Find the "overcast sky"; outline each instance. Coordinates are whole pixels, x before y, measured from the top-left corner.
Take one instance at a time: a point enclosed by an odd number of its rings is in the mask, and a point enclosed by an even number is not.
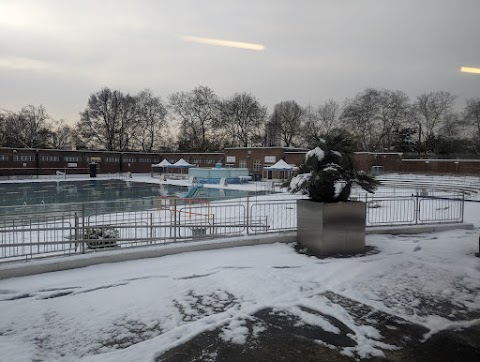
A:
[[[28,104],[44,105],[51,117],[77,121],[79,112],[85,108],[89,95],[104,86],[132,93],[148,88],[165,99],[173,92],[190,90],[199,85],[209,86],[221,97],[244,91],[252,93],[270,108],[279,101],[293,99],[302,104],[319,104],[330,97],[342,102],[368,86],[402,90],[412,97],[432,90],[446,90],[458,95],[461,107],[466,97],[480,97],[480,74],[460,73],[460,66],[480,67],[480,0],[235,0],[134,0],[86,0],[76,1],[54,0],[0,0],[0,107],[15,111]],[[263,50],[244,49],[194,42],[192,37],[218,39],[250,43],[265,46]]]

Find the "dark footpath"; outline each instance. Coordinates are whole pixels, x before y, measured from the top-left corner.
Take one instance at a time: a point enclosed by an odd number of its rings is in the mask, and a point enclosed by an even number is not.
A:
[[[329,332],[318,326],[302,323],[298,317],[285,311],[264,309],[251,316],[243,324],[249,331],[245,343],[226,342],[222,335],[224,326],[201,334],[186,343],[168,351],[157,358],[157,362],[223,361],[227,362],[244,361],[345,361],[363,360],[376,361],[383,360],[408,361],[480,361],[480,325],[466,329],[442,331],[434,335],[423,343],[423,336],[429,331],[422,326],[414,324],[392,315],[376,310],[334,293],[328,292],[322,295],[345,308],[354,319],[357,325],[370,325],[379,331],[382,337],[380,342],[398,347],[393,350],[380,348],[385,356],[364,358],[354,353],[350,357],[340,352],[357,347],[353,331],[340,321],[333,317],[305,307],[299,306],[303,313],[320,316],[338,329],[340,333]]]

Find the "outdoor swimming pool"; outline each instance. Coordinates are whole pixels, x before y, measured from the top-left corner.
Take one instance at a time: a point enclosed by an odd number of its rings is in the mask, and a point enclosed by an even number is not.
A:
[[[108,180],[65,181],[51,182],[9,183],[0,184],[0,207],[13,206],[46,205],[53,204],[66,204],[88,202],[102,202],[123,201],[153,198],[160,196],[169,196],[186,197],[191,188],[183,186],[126,181],[113,179]],[[206,188],[199,188],[189,195],[193,198],[207,198],[211,200],[255,196],[255,192]]]

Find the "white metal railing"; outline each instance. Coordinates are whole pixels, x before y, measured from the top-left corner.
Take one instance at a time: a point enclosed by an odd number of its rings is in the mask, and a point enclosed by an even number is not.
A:
[[[256,198],[247,198],[218,202],[209,202],[205,200],[190,200],[170,198],[156,198],[154,199],[122,200],[110,202],[80,203],[74,204],[0,207],[0,260],[29,259],[37,256],[68,255],[87,252],[104,248],[118,247],[122,248],[172,243],[183,241],[245,235],[251,235],[296,230],[296,199],[260,201]],[[398,195],[394,197],[359,197],[367,206],[366,227],[463,222],[464,202],[463,194],[432,193],[426,194],[418,193],[410,196]]]

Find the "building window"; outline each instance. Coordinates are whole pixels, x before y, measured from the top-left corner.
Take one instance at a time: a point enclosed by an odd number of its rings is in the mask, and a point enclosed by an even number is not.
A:
[[[264,158],[264,162],[266,163],[270,163],[274,164],[276,161],[276,156],[265,156]]]
[[[76,156],[65,156],[64,159],[64,161],[69,162],[78,162],[80,161],[80,157]]]
[[[139,162],[150,163],[152,162],[152,159],[148,158],[141,158],[140,157]],[[133,160],[132,162],[134,162]]]
[[[57,156],[40,156],[40,161],[47,162],[55,162],[59,161],[59,157]]]
[[[253,171],[261,171],[262,169],[262,161],[260,160],[254,160],[253,165]]]
[[[247,160],[239,160],[239,168],[247,168]]]
[[[6,155],[0,155],[0,161],[8,161],[8,156]]]
[[[132,163],[133,163],[137,162],[136,158],[131,157],[127,157],[123,159],[123,162]]]
[[[34,161],[34,156],[21,155],[17,155],[12,159],[15,161],[25,162],[26,161]]]
[[[97,156],[88,156],[90,157],[86,157],[86,161],[89,162],[101,162],[101,157]]]
[[[205,162],[207,164],[211,164],[215,161],[212,159],[206,159]]]
[[[120,160],[120,158],[118,157],[105,157],[105,162],[107,162],[118,163]]]

